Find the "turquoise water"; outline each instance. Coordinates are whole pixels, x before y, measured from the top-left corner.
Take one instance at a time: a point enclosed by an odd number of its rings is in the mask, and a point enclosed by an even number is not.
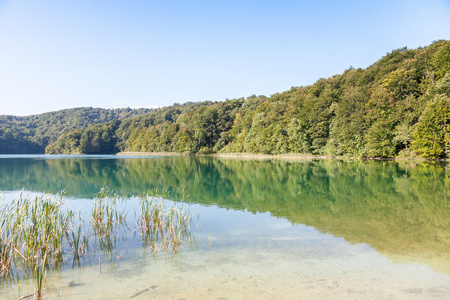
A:
[[[111,261],[104,260],[100,271],[99,264],[100,250],[90,259],[79,265],[68,264],[48,274],[46,280],[46,299],[300,299],[336,299],[446,299],[450,298],[450,201],[447,196],[450,185],[446,164],[421,162],[310,160],[289,161],[215,158],[206,157],[138,157],[98,156],[0,156],[0,191],[4,192],[3,203],[15,197],[20,190],[32,194],[65,192],[68,205],[76,209],[89,207],[102,187],[111,187],[125,199],[124,205],[131,210],[136,196],[146,194],[149,190],[166,188],[171,192],[168,201],[181,201],[198,216],[197,249],[185,248],[175,255],[160,252],[155,256],[146,254],[130,233],[115,246]],[[2,282],[2,297],[14,299],[33,290],[32,283]]]

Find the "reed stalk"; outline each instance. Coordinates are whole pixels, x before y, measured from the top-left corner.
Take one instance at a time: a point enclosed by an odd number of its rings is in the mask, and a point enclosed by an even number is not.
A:
[[[95,248],[99,248],[110,257],[111,262],[118,263],[121,255],[114,258],[113,254],[118,238],[127,239],[127,232],[140,235],[143,249],[155,254],[159,251],[176,253],[186,243],[191,246],[196,244],[196,235],[191,230],[193,215],[187,208],[180,204],[170,205],[163,199],[170,198],[166,189],[161,193],[155,191],[138,198],[139,212],[134,209],[135,223],[135,230],[130,230],[126,222],[127,210],[118,206],[118,201],[124,200],[114,192],[106,188],[101,190],[93,204],[89,226],[94,232],[85,232],[84,221],[81,215],[66,207],[63,197],[59,194],[55,196],[45,195],[33,197],[25,196],[21,193],[12,202],[0,206],[0,281],[14,278],[19,282],[28,278],[33,278],[35,289],[34,295],[38,300],[44,296],[46,271],[57,268],[69,259],[73,259],[73,267],[76,261],[80,265],[80,258],[91,254],[90,244]],[[101,260],[99,256],[99,265],[101,271]]]
[[[158,249],[162,249],[166,252],[170,250],[173,254],[180,249],[184,241],[187,241],[191,246],[196,240],[191,230],[191,226],[193,214],[189,210],[180,205],[174,205],[169,207],[166,203],[164,199],[168,197],[167,190],[160,194],[155,190],[146,195],[140,197],[139,199],[141,210],[136,222],[136,229],[141,235],[143,244],[143,248],[148,248],[153,252],[158,251]]]

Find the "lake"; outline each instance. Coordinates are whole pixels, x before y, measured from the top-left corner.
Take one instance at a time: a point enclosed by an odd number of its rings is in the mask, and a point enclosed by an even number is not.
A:
[[[296,161],[193,157],[59,156],[27,155],[21,156],[0,156],[0,190],[3,195],[0,205],[7,203],[21,192],[32,196],[46,193],[55,194],[64,189],[67,205],[83,213],[104,186],[113,189],[122,197],[121,206],[131,210],[136,197],[155,189],[168,191],[167,202],[182,205],[195,214],[197,242],[195,247],[186,246],[174,254],[162,251],[154,255],[146,253],[134,238],[132,230],[123,233],[114,245],[110,259],[99,249],[78,264],[68,263],[48,273],[45,280],[45,299],[334,299],[450,299],[450,181],[446,163],[407,161],[301,160]],[[33,291],[32,283],[26,281],[1,279],[0,299],[13,299]],[[99,258],[104,262],[100,268]]]

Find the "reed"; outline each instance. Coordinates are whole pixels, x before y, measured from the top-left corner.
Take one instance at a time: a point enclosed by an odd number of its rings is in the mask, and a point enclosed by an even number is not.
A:
[[[43,293],[43,283],[45,270],[50,267],[54,268],[60,265],[64,260],[63,256],[65,244],[64,239],[69,233],[73,224],[74,212],[67,208],[63,208],[64,201],[61,195],[52,196],[48,195],[37,196],[33,198],[25,197],[21,194],[10,203],[2,207],[0,211],[0,221],[1,225],[0,240],[0,255],[1,277],[6,278],[12,275],[11,271],[13,265],[22,272],[22,278],[26,278],[28,274],[32,274],[35,282],[35,297],[40,298]]]
[[[66,236],[67,241],[72,250],[74,260],[78,260],[81,257],[83,257],[90,252],[89,243],[89,236],[85,234],[82,230],[82,225],[77,225],[78,230],[72,229]]]
[[[11,271],[11,266],[12,260],[14,253],[14,245],[12,241],[9,237],[4,230],[3,231],[1,226],[0,231],[0,277],[4,277],[8,276],[10,271]]]
[[[187,241],[190,246],[195,245],[196,242],[195,233],[191,231],[191,226],[193,215],[189,209],[177,204],[169,207],[164,199],[169,197],[166,189],[161,194],[156,190],[146,195],[140,197],[139,199],[141,210],[136,222],[136,229],[142,237],[143,248],[148,248],[154,253],[161,249],[174,253],[179,250],[184,241]]]
[[[126,218],[127,214],[125,205],[120,209],[117,203],[123,200],[117,193],[105,186],[98,194],[94,202],[92,211],[90,224],[93,230],[94,244],[99,247],[102,252],[112,261],[114,261],[113,257],[113,253],[116,247],[118,239],[126,239],[127,235],[127,229]]]
[[[48,249],[42,249],[46,252],[44,253],[40,253],[39,257],[35,266],[34,275],[36,276],[34,277],[35,283],[35,293],[34,291],[35,298],[40,299],[42,298],[44,291],[43,281],[45,276],[45,272],[47,264],[47,254],[49,254],[45,251]]]
[[[135,222],[135,228],[131,231],[126,222],[127,212],[124,205],[119,207],[118,203],[124,199],[108,188],[103,188],[93,203],[89,226],[85,228],[83,216],[66,207],[62,194],[54,196],[44,194],[36,197],[25,196],[21,193],[11,202],[0,206],[0,282],[10,278],[19,281],[29,278],[33,279],[35,290],[34,296],[38,299],[43,297],[47,270],[58,268],[69,259],[73,259],[73,267],[76,261],[80,266],[80,258],[91,255],[98,248],[108,255],[111,262],[119,264],[122,255],[112,256],[118,239],[126,239],[130,233],[137,234],[141,237],[143,250],[149,251],[154,254],[160,251],[175,253],[186,243],[191,247],[196,245],[196,234],[191,229],[194,214],[189,209],[181,204],[169,205],[165,199],[169,198],[168,190],[164,190],[160,193],[156,190],[137,199],[139,211],[134,210]],[[99,267],[101,272],[101,260],[99,256]]]
[[[117,229],[118,226],[126,223],[126,214],[125,208],[119,210],[117,206],[117,202],[120,197],[113,191],[106,187],[102,188],[94,203],[92,213],[91,224],[96,233],[107,236],[112,232]]]

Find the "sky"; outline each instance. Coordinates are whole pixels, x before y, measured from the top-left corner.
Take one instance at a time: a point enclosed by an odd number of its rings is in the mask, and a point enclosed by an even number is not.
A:
[[[342,73],[351,66],[357,68],[366,68],[391,51],[405,46],[411,49],[431,44],[435,40],[450,39],[450,0],[331,1],[243,0],[174,1],[168,0],[95,0],[58,1],[52,0],[27,1],[21,0],[0,0],[0,115],[29,115],[75,107],[158,107],[191,101],[215,101],[259,95],[269,96],[289,89],[293,86],[303,86],[312,84],[319,79]]]

